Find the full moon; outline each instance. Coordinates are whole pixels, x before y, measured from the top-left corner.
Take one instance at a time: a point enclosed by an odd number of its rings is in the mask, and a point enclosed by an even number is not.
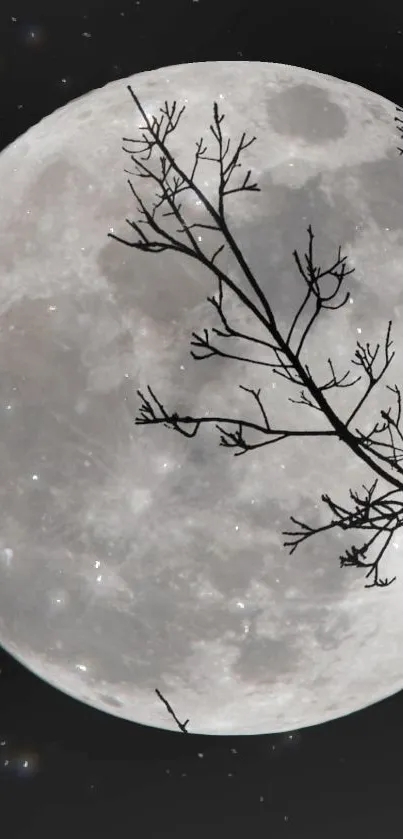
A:
[[[340,567],[340,557],[357,535],[334,528],[307,539],[292,554],[284,542],[291,516],[315,526],[330,520],[323,493],[342,506],[378,476],[337,437],[290,437],[239,456],[222,445],[215,423],[206,422],[192,438],[162,425],[135,424],[148,385],[169,412],[199,417],[236,417],[261,422],[257,403],[245,388],[258,389],[273,428],[329,428],[321,412],[296,401],[300,389],[257,360],[270,357],[266,347],[217,336],[217,347],[242,359],[217,354],[205,359],[192,357],[192,334],[223,327],[208,297],[217,296],[218,279],[203,263],[177,251],[146,253],[116,241],[109,232],[135,243],[139,236],[126,222],[140,217],[128,180],[134,184],[149,209],[157,198],[154,181],[137,177],[123,138],[141,138],[143,119],[129,91],[129,84],[150,120],[168,101],[186,109],[166,144],[184,171],[190,174],[199,138],[217,156],[217,143],[211,131],[214,101],[223,115],[222,130],[234,149],[241,136],[257,139],[243,151],[233,184],[240,184],[248,169],[261,191],[234,192],[225,198],[228,228],[274,311],[280,331],[285,335],[307,291],[292,252],[304,259],[311,224],[317,265],[332,265],[340,247],[351,273],[342,286],[351,296],[341,309],[323,311],[311,331],[305,362],[320,382],[329,378],[329,357],[339,377],[350,368],[358,342],[382,343],[390,319],[395,358],[354,422],[365,432],[393,402],[389,387],[401,380],[403,352],[403,159],[399,157],[394,104],[360,86],[306,69],[281,64],[221,61],[167,67],[115,81],[67,104],[29,130],[0,154],[0,448],[0,640],[5,649],[43,680],[90,706],[140,724],[177,731],[177,724],[155,691],[163,693],[179,720],[189,719],[188,733],[235,735],[289,731],[329,721],[378,702],[403,688],[403,589],[402,540],[398,530],[383,559],[382,576],[397,577],[388,588],[366,588],[363,569]],[[261,325],[232,290],[224,289],[223,307],[229,324],[245,334],[263,336]],[[194,179],[209,201],[217,203],[218,167],[214,160],[202,160]],[[361,385],[329,391],[328,400],[339,417],[346,419],[359,398]],[[227,245],[215,259],[222,272],[245,291],[249,284]],[[189,224],[206,221],[208,212],[190,189],[180,199]],[[199,247],[209,253],[221,241],[216,231],[199,228]]]

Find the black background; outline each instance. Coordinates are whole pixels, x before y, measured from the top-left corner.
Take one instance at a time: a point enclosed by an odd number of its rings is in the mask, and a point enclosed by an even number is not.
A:
[[[0,653],[0,829],[5,837],[130,837],[205,837],[240,836],[321,839],[354,835],[397,837],[403,836],[403,694],[332,723],[288,734],[247,737],[207,737],[166,732],[125,722],[84,706],[45,684],[4,653]],[[403,102],[403,13],[398,3],[337,2],[286,0],[278,4],[265,0],[88,0],[87,4],[77,0],[15,3],[2,0],[0,14],[0,149],[4,147],[47,114],[76,97],[117,78],[170,65],[211,60],[270,61],[306,67],[362,85],[402,106]]]

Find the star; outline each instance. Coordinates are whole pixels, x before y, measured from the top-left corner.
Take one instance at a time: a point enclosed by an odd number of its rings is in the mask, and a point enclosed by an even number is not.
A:
[[[27,45],[31,44],[39,47],[44,45],[47,39],[46,30],[42,27],[38,25],[26,25],[21,28],[21,35],[23,42]]]

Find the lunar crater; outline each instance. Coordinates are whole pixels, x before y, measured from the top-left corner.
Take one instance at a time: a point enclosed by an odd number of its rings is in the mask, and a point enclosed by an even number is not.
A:
[[[348,121],[342,108],[334,102],[325,90],[316,84],[301,83],[290,85],[287,89],[268,99],[267,106],[268,121],[277,133],[300,138],[308,144],[320,144],[334,141],[345,136]]]

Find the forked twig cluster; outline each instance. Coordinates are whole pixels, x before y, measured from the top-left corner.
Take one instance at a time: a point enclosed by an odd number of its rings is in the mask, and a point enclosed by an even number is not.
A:
[[[138,237],[133,242],[110,232],[110,237],[132,248],[151,253],[173,250],[197,260],[214,274],[218,283],[218,294],[208,298],[220,321],[220,326],[192,333],[191,356],[198,360],[218,356],[265,367],[274,375],[284,378],[298,389],[298,398],[288,397],[290,402],[303,405],[320,414],[322,425],[315,430],[272,424],[260,390],[240,385],[241,389],[250,394],[259,413],[259,422],[227,416],[185,415],[167,409],[149,385],[146,393],[137,391],[142,402],[136,424],[162,425],[188,438],[195,437],[202,425],[214,423],[220,435],[220,445],[232,449],[236,456],[294,437],[336,437],[377,476],[370,487],[363,486],[363,492],[350,490],[350,507],[339,506],[327,493],[320,496],[332,515],[327,525],[315,527],[291,517],[296,529],[284,532],[291,554],[304,541],[321,532],[336,528],[365,534],[363,545],[354,544],[339,557],[340,565],[365,569],[366,588],[389,586],[396,578],[380,577],[379,566],[394,535],[403,524],[403,441],[401,391],[397,385],[387,388],[394,394],[395,406],[380,411],[380,418],[369,432],[363,432],[357,424],[357,415],[390,366],[395,354],[391,337],[392,320],[388,324],[383,345],[357,342],[351,363],[357,369],[338,372],[331,358],[327,358],[328,370],[322,381],[317,381],[302,357],[314,325],[324,311],[341,309],[349,300],[349,291],[344,291],[345,279],[353,273],[339,247],[336,257],[323,267],[316,264],[312,226],[308,226],[308,247],[302,258],[295,249],[292,255],[301,280],[302,300],[286,334],[281,333],[271,306],[231,232],[226,213],[228,197],[261,189],[252,180],[250,168],[237,182],[234,177],[242,166],[241,155],[257,139],[243,134],[235,145],[223,133],[224,116],[214,102],[211,130],[215,152],[209,152],[202,136],[196,143],[193,165],[189,173],[183,169],[168,148],[167,141],[180,122],[185,106],[178,110],[176,101],[160,108],[160,117],[147,115],[130,85],[130,95],[144,122],[136,139],[123,138],[124,148],[134,168],[134,172],[127,170],[129,187],[136,201],[139,219],[126,221]],[[265,340],[231,326],[224,309],[224,291],[231,290],[265,329]],[[360,381],[365,387],[348,416],[338,417],[330,404],[328,394],[334,389],[354,387]],[[218,167],[217,197],[214,202],[206,196],[196,181],[200,161],[209,161]],[[247,292],[221,269],[219,256],[227,248],[246,278]],[[190,222],[180,197],[190,192],[204,212],[203,221]],[[155,186],[155,202],[147,206],[131,176],[151,180]],[[208,250],[198,232],[204,228],[217,235],[217,242]],[[248,357],[247,346],[262,349],[263,358]],[[387,493],[377,494],[378,478],[385,480],[390,488]],[[245,353],[230,349],[233,338],[244,343]],[[168,230],[163,220],[170,217],[175,221],[175,230]],[[228,351],[217,344],[214,336],[228,340]],[[333,290],[325,293],[324,278],[333,280]],[[403,119],[396,117],[400,131],[403,137]],[[250,439],[251,433],[260,435],[257,442]]]

